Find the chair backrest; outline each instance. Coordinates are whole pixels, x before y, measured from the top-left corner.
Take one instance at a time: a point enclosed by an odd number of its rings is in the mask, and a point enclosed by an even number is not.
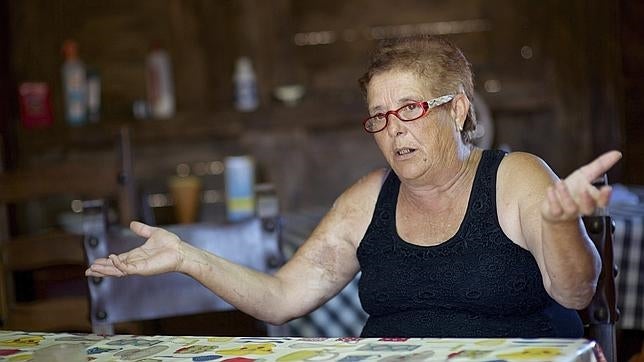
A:
[[[115,323],[147,320],[209,312],[234,310],[234,308],[195,280],[185,275],[177,273],[167,273],[161,275],[144,277],[138,276],[130,276],[122,278],[88,278],[91,301],[91,317],[94,333],[112,334]],[[170,226],[165,228],[177,234],[184,241],[229,260],[263,272],[272,273],[284,262],[279,244],[279,225],[277,216],[270,217],[257,218],[233,224],[217,225],[202,223]],[[108,227],[99,201],[96,205],[88,205],[85,226],[85,249],[88,263],[112,253],[120,253],[138,246],[145,241],[127,229]]]
[[[0,249],[2,253],[2,261],[0,271],[0,302],[3,328],[32,331],[90,331],[89,300],[82,271],[86,266],[83,250],[83,238],[81,230],[67,231],[57,229],[35,230],[26,235],[17,235],[16,229],[9,233],[11,213],[4,213],[1,223],[4,231],[0,237]],[[131,161],[128,130],[123,128],[118,136],[116,161],[112,164],[104,164],[73,162],[64,162],[8,171],[0,173],[0,209],[5,211],[10,207],[15,208],[21,204],[43,202],[52,198],[65,199],[78,199],[102,197],[118,200],[119,215],[132,218],[134,194],[131,175]],[[21,287],[18,291],[31,288],[26,283],[13,281],[15,276],[30,276],[39,280],[32,283],[45,292],[34,293],[35,297],[17,299],[16,287]]]
[[[68,268],[77,272],[81,270],[83,260],[82,249],[82,235],[71,235],[61,232],[53,232],[35,236],[18,237],[4,243],[2,250],[3,258],[2,272],[3,280],[3,328],[16,330],[35,331],[87,331],[89,326],[87,297],[78,293],[79,284],[72,281],[73,277],[62,281],[61,277],[51,278],[51,274],[56,273],[56,267]],[[18,275],[30,273],[34,284],[39,284],[41,292],[36,295],[33,301],[23,302],[16,296],[20,294],[16,289],[17,284],[22,282],[13,279]],[[69,294],[61,293],[60,288],[66,288]],[[50,296],[56,293],[56,297]]]
[[[582,217],[587,232],[594,244],[601,258],[602,266],[595,294],[591,302],[580,314],[586,329],[585,337],[594,340],[600,345],[608,362],[616,362],[616,346],[615,325],[619,316],[616,300],[615,280],[617,271],[613,256],[613,238],[615,227],[613,220],[607,213],[605,209],[597,209],[595,215]],[[599,186],[608,183],[605,176],[595,183]]]

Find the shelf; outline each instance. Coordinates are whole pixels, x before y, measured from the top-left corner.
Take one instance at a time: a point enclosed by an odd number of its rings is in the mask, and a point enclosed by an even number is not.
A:
[[[173,118],[166,120],[136,120],[132,119],[120,120],[107,120],[100,123],[83,125],[79,127],[62,127],[39,130],[21,130],[19,136],[20,148],[30,153],[53,151],[58,149],[67,150],[80,149],[82,150],[108,148],[112,148],[121,128],[126,127],[130,128],[134,143],[149,143],[181,138],[190,139],[197,137],[224,138],[238,137],[241,133],[243,128],[240,122],[217,122],[217,119],[224,117],[229,118],[234,114],[209,114],[205,115],[189,114],[180,114]]]
[[[78,127],[55,127],[39,130],[29,130],[21,129],[19,133],[20,148],[29,154],[62,151],[109,149],[114,146],[120,127],[130,127],[133,145],[172,142],[192,142],[205,139],[232,139],[241,137],[245,132],[252,131],[266,132],[302,129],[313,131],[360,129],[360,121],[366,112],[365,107],[360,101],[354,99],[349,101],[334,100],[321,102],[309,99],[295,106],[275,105],[260,108],[256,111],[244,113],[233,110],[225,110],[214,112],[183,112],[168,120],[137,120],[131,119],[107,120],[94,124],[89,124]]]
[[[118,187],[116,178],[119,172],[115,163],[102,164],[101,167],[96,167],[97,162],[83,162],[75,161],[71,162],[57,163],[52,165],[23,168],[9,172],[0,172],[0,199],[9,202],[16,202],[24,199],[46,197],[53,194],[64,194],[73,190],[78,194],[86,195],[88,197],[98,197],[108,194],[113,194]],[[92,183],[87,180],[102,180],[102,183]]]

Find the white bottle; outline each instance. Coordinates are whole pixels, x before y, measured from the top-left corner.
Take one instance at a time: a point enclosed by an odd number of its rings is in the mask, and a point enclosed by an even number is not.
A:
[[[97,123],[100,119],[101,93],[101,81],[99,73],[95,70],[89,68],[86,73],[87,95],[87,111],[88,121],[92,123]]]
[[[165,119],[173,117],[175,113],[175,105],[174,88],[171,63],[170,58],[167,52],[159,48],[154,48],[148,55],[146,61],[146,84],[147,96],[152,117],[158,119]]]
[[[247,57],[241,57],[237,59],[234,76],[233,78],[235,86],[235,106],[237,110],[245,112],[253,111],[257,109],[259,105],[256,77],[250,59]]]
[[[63,45],[63,51],[65,59],[62,68],[62,73],[65,103],[65,117],[68,123],[73,126],[77,126],[86,123],[87,119],[87,95],[86,72],[85,66],[78,56],[78,47],[76,42],[72,40],[66,40]]]
[[[225,168],[224,173],[226,197],[226,207],[227,217],[229,221],[234,222],[252,217],[255,213],[255,194],[254,190],[255,184],[255,167],[253,158],[249,156],[229,156],[225,158]]]

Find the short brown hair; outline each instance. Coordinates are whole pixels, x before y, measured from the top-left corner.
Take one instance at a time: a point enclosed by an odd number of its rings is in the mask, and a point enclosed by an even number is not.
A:
[[[370,64],[366,72],[359,80],[362,93],[366,97],[368,85],[374,75],[394,69],[411,70],[427,81],[427,85],[433,96],[440,96],[448,94],[455,94],[463,92],[470,101],[470,107],[461,134],[463,141],[469,144],[476,128],[476,118],[473,107],[473,76],[470,63],[463,54],[460,49],[447,40],[436,36],[423,35],[382,41],[372,56]]]

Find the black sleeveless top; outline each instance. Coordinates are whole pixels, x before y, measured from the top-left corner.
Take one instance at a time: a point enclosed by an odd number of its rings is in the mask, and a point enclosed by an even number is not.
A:
[[[501,151],[485,150],[482,155],[474,180],[466,213],[458,231],[451,239],[434,246],[419,246],[404,241],[397,233],[395,219],[400,182],[394,171],[390,172],[381,189],[372,220],[356,252],[363,273],[359,284],[359,294],[362,305],[369,317],[362,331],[361,337],[568,337],[572,338],[581,337],[583,333],[581,321],[576,311],[564,308],[551,298],[544,289],[540,272],[532,254],[514,243],[504,234],[498,222],[496,203],[496,176],[498,167],[505,154]]]

